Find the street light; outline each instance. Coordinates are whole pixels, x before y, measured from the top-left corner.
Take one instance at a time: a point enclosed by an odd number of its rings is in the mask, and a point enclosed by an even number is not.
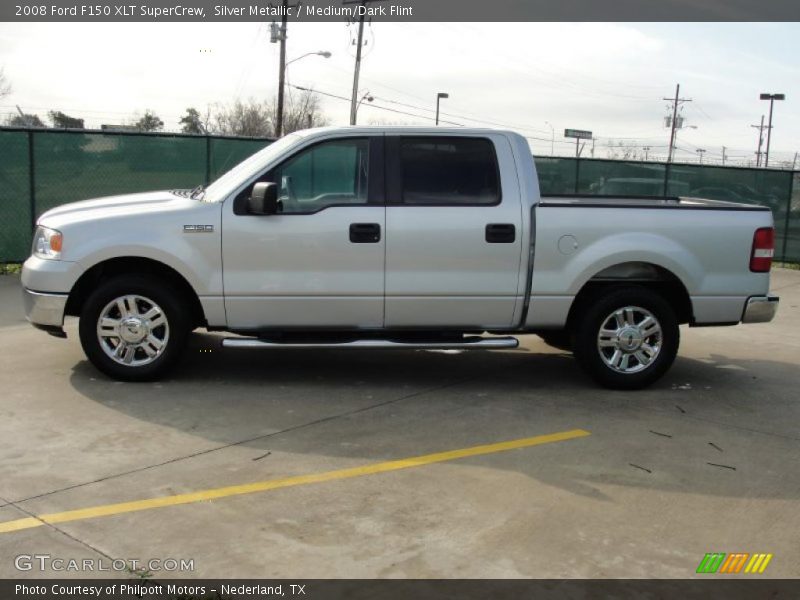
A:
[[[436,99],[436,114],[435,123],[438,127],[439,122],[439,118],[440,100],[449,98],[449,93],[438,92]]]
[[[315,52],[310,52],[302,55],[291,60],[286,63],[286,66],[290,65],[290,64],[308,56],[317,55],[321,56],[325,58],[330,58],[332,55],[332,53],[328,51],[319,51]]]
[[[363,101],[372,102],[373,102],[374,98],[369,91],[366,91],[359,100],[357,104],[356,103],[355,111],[356,117],[359,108]]]
[[[283,133],[284,92],[286,73],[286,69],[290,64],[308,56],[317,55],[321,56],[325,58],[330,58],[332,54],[328,51],[318,51],[304,54],[287,62],[282,62],[280,66],[279,78],[278,101],[276,120],[275,137],[281,137]],[[281,58],[283,61],[283,48]]]
[[[554,128],[550,122],[545,120],[545,124],[548,125],[551,130],[551,156],[555,155],[554,154]]]
[[[699,156],[699,164],[703,164],[703,156],[706,151],[705,149],[699,148],[695,150],[697,151],[696,152]]]
[[[765,168],[768,167],[769,156],[772,126],[773,106],[775,100],[781,101],[785,100],[785,94],[779,93],[760,93],[760,100],[769,100],[770,104],[768,128],[767,143],[765,158]]]

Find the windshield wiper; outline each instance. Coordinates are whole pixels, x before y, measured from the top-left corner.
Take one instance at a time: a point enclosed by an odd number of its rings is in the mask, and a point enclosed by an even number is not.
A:
[[[193,199],[194,199],[196,195],[200,194],[204,194],[205,190],[204,186],[200,183],[199,185],[192,189],[188,196]]]

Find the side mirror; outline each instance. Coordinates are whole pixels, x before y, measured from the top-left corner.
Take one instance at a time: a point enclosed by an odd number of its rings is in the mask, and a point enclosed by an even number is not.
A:
[[[254,186],[250,196],[247,200],[247,213],[254,215],[270,215],[278,213],[277,184],[270,182],[257,182]]]

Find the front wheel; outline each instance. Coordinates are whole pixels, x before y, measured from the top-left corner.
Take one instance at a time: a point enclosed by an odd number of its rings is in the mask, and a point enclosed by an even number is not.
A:
[[[584,310],[578,320],[574,350],[576,358],[583,368],[601,385],[615,389],[641,389],[655,382],[667,371],[674,361],[679,345],[679,327],[674,311],[664,299],[650,289],[632,286],[616,288],[600,293],[584,305]]]
[[[186,310],[181,307],[180,295],[171,290],[166,282],[133,275],[125,275],[103,282],[88,298],[81,312],[79,326],[80,340],[85,353],[89,359],[99,370],[116,379],[131,381],[144,381],[156,379],[169,369],[179,357],[185,345],[189,326],[185,316]]]

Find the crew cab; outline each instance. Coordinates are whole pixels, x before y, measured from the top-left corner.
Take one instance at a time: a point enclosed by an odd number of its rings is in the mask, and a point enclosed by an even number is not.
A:
[[[163,375],[178,359],[193,328],[228,332],[222,347],[293,348],[301,347],[506,349],[517,347],[519,334],[538,334],[548,343],[573,350],[578,363],[602,386],[632,390],[654,383],[673,363],[679,346],[679,325],[706,326],[770,321],[777,310],[778,298],[768,293],[773,249],[773,217],[766,207],[692,198],[541,197],[533,158],[525,138],[513,132],[472,128],[353,127],[312,129],[286,135],[205,187],[109,197],[58,206],[42,215],[22,275],[27,316],[32,324],[62,338],[65,315],[79,316],[79,339],[88,358],[101,372],[122,380],[149,380]]]

